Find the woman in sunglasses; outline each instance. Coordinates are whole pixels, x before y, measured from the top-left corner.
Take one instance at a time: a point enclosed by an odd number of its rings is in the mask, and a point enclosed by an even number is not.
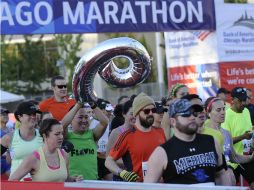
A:
[[[29,156],[25,159],[23,161],[14,173],[10,176],[9,180],[19,180],[29,173],[30,173],[33,181],[59,182],[69,181],[73,182],[74,181],[81,181],[83,178],[80,176],[69,177],[68,164],[68,157],[66,152],[62,149],[60,149],[63,141],[63,128],[61,124],[57,120],[52,118],[48,118],[43,120],[40,126],[40,131],[39,129],[40,134],[43,138],[44,146],[35,151]]]
[[[231,180],[231,184],[235,186],[236,182],[234,174],[229,162],[240,164],[240,165],[246,163],[250,162],[254,160],[254,155],[244,156],[246,155],[240,155],[236,153],[233,146],[233,142],[232,137],[229,132],[221,127],[221,124],[224,122],[225,118],[225,105],[224,101],[219,98],[213,97],[211,97],[206,100],[205,105],[206,110],[207,114],[210,119],[210,122],[208,126],[209,127],[219,132],[219,134],[217,133],[213,133],[209,134],[212,135],[216,140],[220,141],[220,134],[222,135],[224,142],[224,148],[223,146],[224,155],[229,167],[228,167],[227,171],[229,175]]]

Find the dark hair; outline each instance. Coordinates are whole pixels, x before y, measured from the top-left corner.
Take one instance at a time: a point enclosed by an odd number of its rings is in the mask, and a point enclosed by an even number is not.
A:
[[[53,125],[57,125],[61,123],[60,122],[53,118],[49,118],[42,120],[42,122],[40,124],[39,132],[42,137],[43,137],[43,134],[47,135],[45,136],[48,137],[50,132],[51,132],[52,128]]]
[[[200,95],[194,94],[188,94],[180,98],[182,99],[186,99],[190,101],[194,99],[198,99],[202,101],[202,99],[198,96]]]
[[[126,95],[122,95],[124,96],[120,96],[117,101],[118,103],[118,104],[125,98],[130,98]]]
[[[133,100],[129,100],[123,104],[122,109],[122,113],[125,114],[127,113],[132,106],[133,102]]]
[[[55,86],[55,81],[58,80],[65,80],[65,78],[63,76],[60,75],[52,77],[51,82],[51,86]]]
[[[114,116],[118,117],[122,117],[123,111],[123,105],[121,104],[117,104],[115,107],[114,111],[113,112]]]
[[[132,100],[133,101],[137,95],[136,94],[132,94],[134,95],[131,95],[130,100]]]

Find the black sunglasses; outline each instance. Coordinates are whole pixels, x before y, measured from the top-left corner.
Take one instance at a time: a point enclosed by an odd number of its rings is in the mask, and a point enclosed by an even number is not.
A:
[[[60,89],[67,88],[67,85],[55,85]]]
[[[142,110],[146,115],[150,113],[150,112],[155,113],[156,113],[157,109],[156,111],[156,108],[151,108],[153,109],[144,109]]]
[[[198,116],[198,112],[191,111],[187,111],[183,113],[178,113],[177,116],[179,116],[186,117],[186,118],[191,116],[192,114],[195,118],[196,117]]]

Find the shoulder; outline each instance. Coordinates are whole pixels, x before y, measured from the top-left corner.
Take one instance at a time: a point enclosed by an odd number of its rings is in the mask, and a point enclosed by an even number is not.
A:
[[[132,135],[135,131],[132,130],[134,129],[128,129],[128,130],[124,132],[121,134],[120,134],[119,138],[118,138],[116,143],[115,144],[114,148],[116,149],[122,144],[124,143],[122,142],[128,142],[128,139],[130,139]]]
[[[110,134],[110,137],[115,137],[120,135],[120,132],[119,127],[114,129],[113,129]]]
[[[39,104],[40,109],[44,107],[53,102],[54,102],[54,98],[52,97],[49,98],[44,100],[42,100]]]
[[[68,159],[68,153],[63,149],[59,149],[61,154],[65,160]]]
[[[54,98],[52,97],[50,97],[46,99],[41,101],[39,104],[40,106],[40,104],[44,104],[49,103],[54,101]]]
[[[8,133],[4,135],[1,139],[1,144],[5,147],[9,147],[13,136],[13,131],[12,133]]]
[[[196,134],[196,138],[203,139],[212,139],[214,138],[210,135],[206,134]]]

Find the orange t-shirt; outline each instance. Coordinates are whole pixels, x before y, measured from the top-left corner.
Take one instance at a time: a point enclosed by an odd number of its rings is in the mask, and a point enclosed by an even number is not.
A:
[[[61,121],[64,116],[68,113],[70,108],[74,106],[76,102],[74,99],[66,98],[66,101],[62,102],[57,102],[54,97],[53,97],[46,99],[39,103],[39,107],[41,112],[50,112],[56,120]]]
[[[118,139],[114,146],[110,151],[109,155],[115,160],[119,160],[118,159],[123,157],[123,160],[126,167],[128,171],[132,171],[134,172],[140,177],[138,181],[142,182],[143,181],[143,177],[142,162],[147,162],[151,154],[157,146],[161,145],[161,144],[165,143],[166,140],[163,129],[159,128],[156,128],[152,127],[150,132],[143,132],[138,129],[135,127],[132,129],[130,129],[124,132]]]

